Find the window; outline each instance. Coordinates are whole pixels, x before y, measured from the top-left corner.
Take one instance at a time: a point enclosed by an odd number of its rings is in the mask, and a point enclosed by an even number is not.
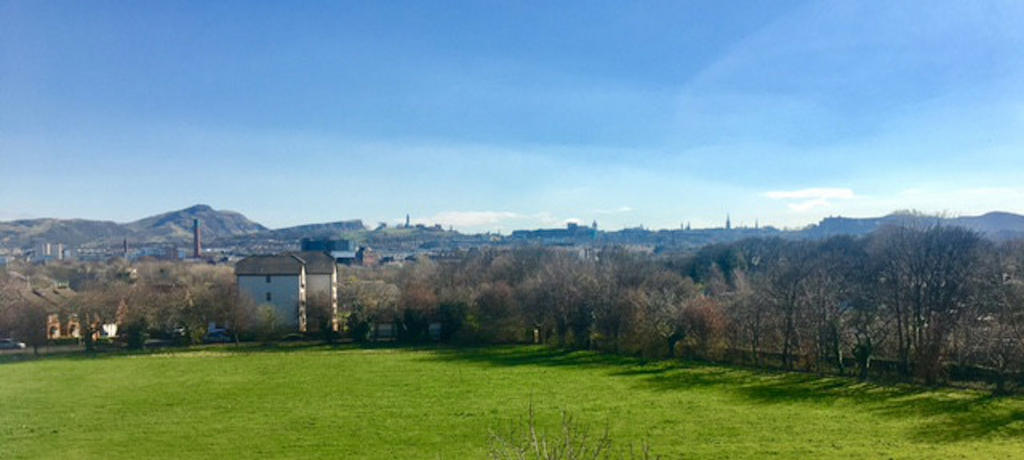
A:
[[[266,299],[266,301],[271,301],[272,299],[271,293],[269,292],[267,292],[265,297]]]
[[[266,283],[270,283],[271,281],[271,277],[270,275],[266,275],[265,279]]]

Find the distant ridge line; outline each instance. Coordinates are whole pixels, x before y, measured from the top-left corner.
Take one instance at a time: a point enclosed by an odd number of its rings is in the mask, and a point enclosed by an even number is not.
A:
[[[76,246],[91,243],[113,242],[125,239],[141,243],[163,243],[186,244],[192,240],[191,228],[193,219],[202,221],[204,237],[210,241],[250,237],[255,239],[298,240],[302,238],[336,238],[340,235],[370,231],[360,219],[353,219],[300,225],[271,229],[249,219],[241,213],[227,210],[217,210],[206,204],[198,204],[179,210],[166,212],[125,223],[77,218],[69,219],[45,218],[16,220],[0,222],[0,245],[10,248],[23,248],[48,242]],[[993,211],[981,215],[951,217],[906,211],[898,211],[881,217],[827,217],[815,224],[797,230],[781,230],[768,226],[758,228],[708,229],[664,229],[660,230],[632,229],[617,231],[594,231],[610,243],[627,239],[622,235],[643,239],[643,235],[652,235],[677,234],[695,234],[707,232],[736,232],[734,236],[777,236],[814,239],[840,235],[865,235],[888,225],[955,225],[970,229],[996,241],[1024,238],[1024,215],[1001,211]]]

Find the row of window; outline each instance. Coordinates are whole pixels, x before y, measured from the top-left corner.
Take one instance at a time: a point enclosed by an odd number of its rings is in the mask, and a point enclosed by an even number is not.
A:
[[[271,281],[271,275],[266,275],[265,280],[266,283],[270,283]],[[305,282],[302,282],[300,285],[301,288],[305,288]]]

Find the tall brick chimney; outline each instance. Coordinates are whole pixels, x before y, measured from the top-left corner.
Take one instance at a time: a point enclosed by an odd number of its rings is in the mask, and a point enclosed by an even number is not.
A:
[[[199,219],[193,219],[193,258],[201,258],[201,238],[200,223]]]

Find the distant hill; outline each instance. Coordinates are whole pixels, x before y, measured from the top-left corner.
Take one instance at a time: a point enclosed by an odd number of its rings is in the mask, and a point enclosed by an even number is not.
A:
[[[961,217],[954,220],[957,224],[984,234],[993,239],[1000,240],[1007,240],[1011,239],[1024,238],[1024,216],[1010,213],[1000,212],[991,212],[981,216],[971,217]]]
[[[238,212],[219,210],[203,204],[148,217],[128,223],[79,219],[32,219],[0,222],[0,247],[29,249],[47,243],[62,243],[67,247],[116,244],[126,237],[132,244],[157,243],[187,244],[191,241],[192,219],[200,219],[204,242],[261,252],[266,252],[279,247],[290,248],[303,238],[354,238],[374,247],[407,250],[441,247],[470,247],[489,244],[495,240],[486,235],[464,235],[457,232],[445,232],[433,227],[368,231],[361,220],[348,220],[271,229],[250,220]],[[830,217],[798,231],[782,231],[772,228],[726,230],[722,229],[668,230],[625,230],[614,232],[599,232],[591,240],[603,244],[627,244],[677,248],[696,247],[712,243],[752,237],[775,236],[798,239],[816,239],[839,235],[865,235],[888,225],[928,226],[937,224],[960,226],[974,230],[995,241],[1024,238],[1024,216],[1003,212],[991,212],[980,216],[940,217],[910,212],[898,212],[886,216],[866,218]],[[544,244],[556,244],[559,237],[541,238],[534,242]]]
[[[992,212],[979,216],[946,217],[932,216],[918,213],[900,212],[881,217],[865,218],[829,217],[817,224],[800,231],[801,236],[813,238],[824,238],[837,235],[865,235],[883,227],[892,225],[903,226],[928,226],[936,224],[958,226],[974,230],[991,239],[998,241],[1020,238],[1024,238],[1024,216],[1003,212]]]
[[[366,230],[362,220],[353,220],[339,221],[326,223],[310,224],[271,230],[267,232],[267,235],[275,239],[283,240],[292,239],[297,241],[303,238],[338,238],[345,233],[362,231]]]
[[[250,220],[243,215],[233,211],[222,211],[214,210],[210,206],[201,204],[184,209],[148,217],[124,225],[124,227],[132,231],[134,235],[147,241],[174,241],[191,240],[193,219],[199,219],[201,223],[201,233],[204,239],[213,239],[251,234],[267,230],[267,228]]]
[[[98,243],[111,242],[126,238],[134,242],[187,242],[191,240],[192,219],[200,219],[204,240],[212,240],[218,238],[251,234],[268,230],[237,212],[215,210],[206,205],[196,205],[191,207],[154,216],[123,224],[113,222],[78,219],[61,219],[45,218],[0,222],[0,243],[7,247],[25,248],[48,243],[62,243],[70,247]]]
[[[97,240],[111,240],[132,236],[132,231],[117,223],[108,221],[98,221],[79,219],[61,219],[43,218],[39,219],[19,220],[7,222],[0,222],[0,244],[6,247],[17,248],[27,247],[47,243],[61,243],[71,246],[77,246]]]

